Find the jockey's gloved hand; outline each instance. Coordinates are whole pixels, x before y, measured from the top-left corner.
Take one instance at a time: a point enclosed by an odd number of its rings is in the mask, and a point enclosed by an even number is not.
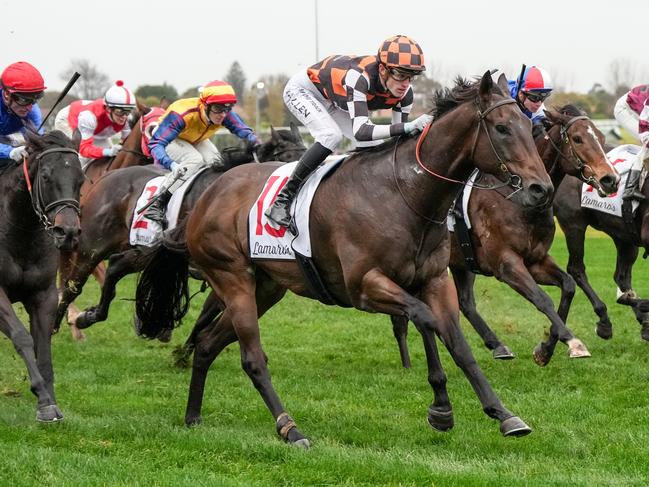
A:
[[[14,147],[10,152],[9,157],[13,160],[17,162],[22,162],[24,157],[27,155],[26,147],[24,146]]]
[[[423,114],[414,120],[410,122],[406,122],[404,125],[404,129],[407,134],[417,131],[422,132],[426,125],[432,122],[434,116],[427,114]]]
[[[103,149],[103,156],[106,157],[115,157],[119,152],[122,148],[122,146],[118,144],[116,144],[109,148],[107,148]]]
[[[171,163],[170,168],[172,174],[175,179],[177,179],[181,177],[185,174],[187,168],[186,167],[181,165],[174,161],[174,162]]]

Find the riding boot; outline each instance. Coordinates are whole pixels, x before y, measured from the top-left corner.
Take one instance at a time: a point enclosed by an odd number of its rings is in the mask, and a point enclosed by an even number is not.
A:
[[[322,146],[319,142],[315,142],[303,155],[299,161],[293,173],[282,189],[277,195],[271,207],[265,212],[265,216],[274,223],[282,227],[288,227],[291,221],[290,208],[292,202],[299,187],[306,179],[332,151]]]
[[[166,190],[157,197],[157,198],[146,211],[144,216],[150,220],[162,223],[164,222],[166,211],[166,207],[172,195],[170,191]]]
[[[639,191],[639,184],[641,172],[640,170],[635,170],[631,169],[629,174],[622,198],[624,200],[634,199],[640,201],[645,200],[645,196]]]

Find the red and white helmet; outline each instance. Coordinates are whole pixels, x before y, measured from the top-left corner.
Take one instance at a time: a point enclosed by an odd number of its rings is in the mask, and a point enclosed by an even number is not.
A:
[[[106,106],[118,108],[128,108],[133,109],[136,104],[136,98],[132,91],[126,87],[124,85],[123,81],[119,80],[115,82],[115,84],[108,89],[105,95],[104,99]]]
[[[46,88],[42,75],[33,65],[23,61],[13,63],[6,67],[0,76],[3,89],[11,93],[42,93]]]
[[[545,69],[535,66],[531,66],[524,71],[522,83],[519,89],[524,92],[548,92],[554,90],[550,76]]]

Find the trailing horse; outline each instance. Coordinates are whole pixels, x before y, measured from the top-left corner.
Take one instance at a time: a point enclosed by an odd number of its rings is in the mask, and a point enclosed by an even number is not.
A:
[[[67,317],[76,340],[83,339],[83,333],[79,331],[107,318],[110,303],[115,295],[115,286],[122,277],[140,270],[136,261],[140,250],[129,243],[130,226],[137,201],[147,181],[162,173],[161,169],[149,166],[112,170],[97,181],[81,199],[82,217],[81,226],[83,231],[77,250],[63,254],[60,276],[62,290],[55,323],[58,328],[69,306],[82,291],[85,282],[98,264],[110,257],[108,268],[104,279],[99,281],[102,290],[99,304],[91,307],[80,313],[75,312]],[[286,161],[297,160],[306,149],[296,128],[293,124],[291,129],[271,130],[271,138],[257,149],[263,162],[267,156]],[[186,195],[180,210],[179,221],[187,214],[203,191],[227,169],[235,165],[254,161],[252,150],[224,151],[226,162],[223,170],[207,170],[195,181],[191,189]]]
[[[487,415],[498,420],[503,435],[524,435],[532,431],[523,421],[503,406],[478,366],[459,326],[459,313],[454,286],[447,273],[450,247],[445,221],[459,181],[466,180],[475,165],[518,189],[512,199],[529,208],[550,204],[553,189],[531,137],[530,123],[509,95],[504,75],[495,86],[488,71],[476,84],[458,80],[454,89],[436,93],[435,120],[419,138],[401,138],[375,149],[353,154],[319,185],[310,210],[310,220],[318,222],[311,230],[312,255],[325,288],[338,305],[410,318],[423,337],[428,367],[428,376],[435,398],[428,410],[429,425],[444,432],[453,427],[453,415],[435,339],[437,333],[471,383]],[[186,307],[186,280],[176,278],[186,275],[188,259],[203,272],[224,310],[211,327],[205,328],[197,337],[185,422],[188,426],[199,422],[206,377],[213,360],[229,344],[239,340],[242,367],[262,397],[276,423],[277,433],[288,442],[307,447],[309,442],[286,411],[272,385],[260,339],[258,318],[283,297],[287,289],[301,296],[315,298],[295,261],[252,261],[248,253],[248,213],[276,167],[272,164],[239,166],[216,180],[198,201],[185,226],[167,233],[161,244],[148,250],[148,263],[139,284],[135,303],[144,335],[154,337],[177,323]],[[169,294],[169,281],[184,284]]]
[[[457,235],[465,230],[461,226],[451,236],[452,243],[450,267],[457,290],[460,309],[498,360],[514,358],[513,353],[495,334],[477,311],[474,292],[476,273],[494,277],[506,283],[529,301],[550,320],[551,325],[548,340],[539,344],[533,351],[533,358],[538,365],[546,365],[552,357],[558,339],[568,345],[570,358],[591,356],[585,346],[575,338],[565,324],[575,288],[573,279],[559,267],[549,253],[554,238],[555,226],[551,207],[527,210],[511,201],[511,191],[487,191],[483,186],[493,186],[498,182],[490,175],[483,175],[475,181],[468,203],[468,218],[472,226],[463,240]],[[603,148],[604,137],[591,120],[572,105],[566,105],[558,111],[547,111],[547,121],[552,124],[548,131],[538,135],[535,140],[538,151],[552,180],[554,187],[558,187],[566,173],[595,186],[603,196],[617,191],[619,176],[608,160]],[[410,361],[407,348],[407,320],[402,317],[392,317],[393,327],[404,367],[409,367]],[[558,312],[554,308],[551,298],[540,288],[539,284],[561,287],[561,300]]]
[[[42,136],[26,135],[28,156],[22,164],[16,165],[12,160],[0,175],[0,191],[3,195],[0,216],[0,261],[2,265],[0,276],[0,330],[9,338],[26,365],[32,389],[38,400],[36,420],[50,423],[64,418],[56,403],[54,389],[54,377],[51,356],[51,339],[57,302],[56,276],[59,259],[59,250],[70,250],[76,246],[80,233],[79,210],[79,193],[83,178],[78,155],[71,140],[58,130]],[[13,311],[12,303],[22,302],[29,316],[31,335]]]
[[[635,211],[632,223],[626,223],[623,218],[603,212],[581,207],[581,196],[582,182],[575,178],[566,178],[558,188],[554,204],[554,208],[557,219],[565,235],[569,254],[567,270],[586,295],[599,319],[596,325],[596,334],[603,339],[612,339],[613,328],[607,311],[607,307],[591,286],[587,276],[584,261],[584,249],[585,233],[588,226],[598,229],[611,237],[616,247],[617,256],[614,280],[617,285],[618,303],[631,306],[635,316],[641,327],[641,338],[649,342],[649,301],[639,299],[632,285],[632,269],[639,253],[639,249],[644,248],[644,258],[649,254],[649,182],[646,180],[641,191],[646,198]]]

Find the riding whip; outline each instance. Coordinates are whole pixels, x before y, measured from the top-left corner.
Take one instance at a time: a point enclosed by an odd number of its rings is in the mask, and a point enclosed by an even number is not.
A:
[[[517,97],[522,85],[525,71],[526,69],[526,65],[522,64],[521,72],[520,73],[517,81],[516,92],[516,97]]]
[[[37,129],[37,133],[42,128],[49,117],[57,106],[63,99],[65,97],[81,75],[81,74],[75,71],[75,72],[63,90],[54,104]]]

